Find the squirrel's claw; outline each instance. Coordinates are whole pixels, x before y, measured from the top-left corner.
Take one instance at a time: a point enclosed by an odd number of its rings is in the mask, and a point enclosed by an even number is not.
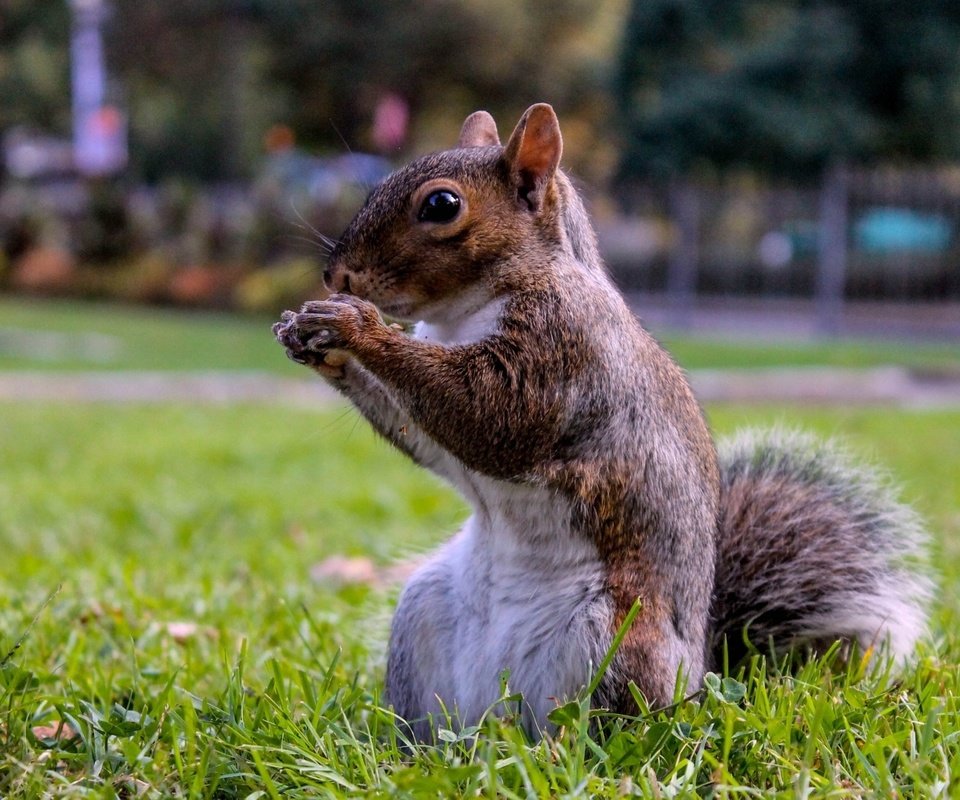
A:
[[[330,344],[333,339],[333,332],[328,329],[322,329],[310,338],[306,345],[308,349],[322,349],[330,346]]]
[[[311,363],[309,358],[301,351],[297,351],[287,348],[285,352],[288,358],[294,362],[303,365],[308,365]]]

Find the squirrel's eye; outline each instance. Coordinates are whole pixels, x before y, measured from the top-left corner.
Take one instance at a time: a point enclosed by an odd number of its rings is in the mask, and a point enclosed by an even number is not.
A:
[[[444,223],[453,220],[459,211],[461,204],[460,198],[450,190],[442,189],[433,192],[426,197],[418,213],[418,220],[427,222]]]

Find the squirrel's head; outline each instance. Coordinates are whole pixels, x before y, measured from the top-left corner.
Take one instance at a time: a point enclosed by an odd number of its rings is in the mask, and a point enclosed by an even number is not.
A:
[[[557,116],[549,105],[537,104],[525,111],[506,145],[501,147],[495,122],[489,113],[479,110],[465,119],[456,149],[426,156],[397,171],[374,189],[331,254],[325,280],[333,291],[352,293],[374,302],[387,315],[406,320],[439,318],[466,293],[493,294],[504,265],[524,258],[534,264],[555,253],[560,241],[562,193],[557,181],[562,142]]]

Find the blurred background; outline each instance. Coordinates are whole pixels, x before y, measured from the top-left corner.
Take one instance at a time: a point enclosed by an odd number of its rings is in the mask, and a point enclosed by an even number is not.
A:
[[[315,291],[322,257],[317,234],[337,236],[374,183],[411,156],[452,145],[464,115],[480,107],[493,112],[505,136],[530,102],[550,101],[560,116],[565,142],[564,164],[587,194],[606,258],[619,284],[653,322],[680,328],[742,323],[749,315],[818,335],[863,331],[960,338],[960,3],[944,0],[409,0],[4,0],[0,4],[0,292],[274,313]]]

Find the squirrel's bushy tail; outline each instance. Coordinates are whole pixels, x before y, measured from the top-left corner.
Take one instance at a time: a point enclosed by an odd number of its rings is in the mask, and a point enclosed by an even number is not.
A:
[[[863,648],[887,642],[890,654],[898,660],[907,656],[926,628],[927,607],[933,587],[926,558],[927,536],[915,513],[897,501],[885,478],[859,467],[839,448],[799,433],[746,431],[720,447],[721,501],[716,586],[713,603],[714,657],[721,666],[725,641],[730,665],[747,653],[746,638],[762,652],[768,652],[771,639],[777,648],[810,641],[815,646],[840,639],[857,642]]]

